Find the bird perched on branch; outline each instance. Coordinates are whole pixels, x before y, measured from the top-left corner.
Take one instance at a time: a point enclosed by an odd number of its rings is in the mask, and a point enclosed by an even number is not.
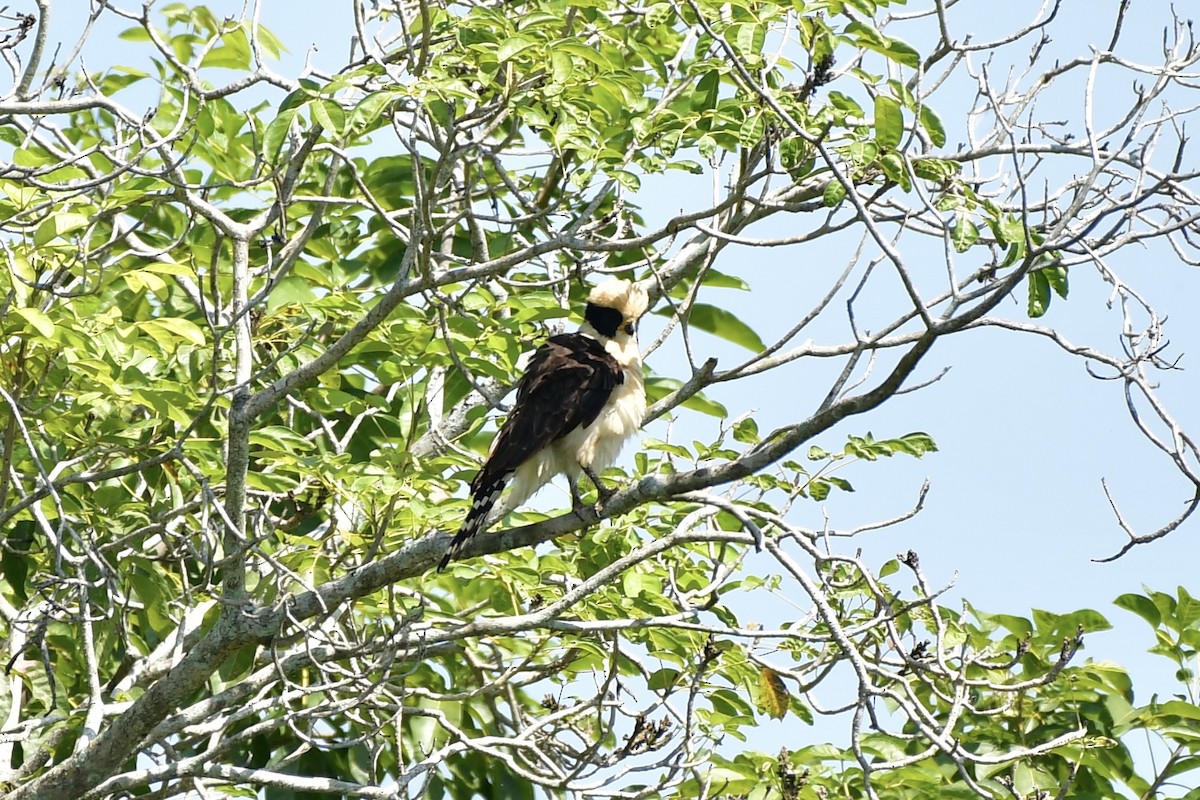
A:
[[[587,474],[604,500],[614,492],[603,485],[597,475],[614,462],[626,440],[640,427],[646,407],[641,360],[636,339],[636,325],[649,306],[644,286],[627,280],[609,279],[592,288],[579,332],[555,335],[537,349],[518,385],[515,404],[496,437],[487,460],[471,483],[472,506],[437,569],[440,573],[474,535],[486,529],[492,509],[510,481],[512,486],[505,507],[511,511],[558,474],[567,475],[575,508],[582,506],[577,484],[580,474]]]

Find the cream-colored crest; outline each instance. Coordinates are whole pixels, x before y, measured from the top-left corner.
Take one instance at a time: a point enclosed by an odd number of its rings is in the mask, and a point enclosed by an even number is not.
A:
[[[617,278],[609,278],[594,287],[588,297],[588,302],[620,311],[625,320],[635,321],[646,313],[648,306],[648,296],[645,288],[641,283]]]

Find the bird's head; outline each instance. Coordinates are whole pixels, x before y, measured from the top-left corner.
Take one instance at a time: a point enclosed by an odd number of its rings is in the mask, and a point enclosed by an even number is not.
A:
[[[585,320],[600,337],[607,339],[629,339],[635,335],[638,321],[648,308],[648,297],[644,285],[624,279],[609,278],[594,287],[589,295],[585,313]]]

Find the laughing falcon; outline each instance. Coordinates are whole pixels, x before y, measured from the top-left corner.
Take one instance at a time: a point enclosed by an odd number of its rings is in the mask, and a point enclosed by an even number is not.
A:
[[[513,510],[559,473],[567,476],[576,507],[580,502],[576,485],[581,472],[588,475],[603,499],[611,493],[596,476],[614,462],[626,440],[639,429],[646,407],[642,366],[636,338],[637,321],[647,311],[648,299],[644,286],[627,280],[609,279],[592,288],[579,332],[555,335],[537,349],[518,385],[515,405],[500,430],[485,463],[471,483],[472,506],[437,569],[440,573],[472,537],[486,528],[492,510],[508,483],[513,484],[504,508]]]

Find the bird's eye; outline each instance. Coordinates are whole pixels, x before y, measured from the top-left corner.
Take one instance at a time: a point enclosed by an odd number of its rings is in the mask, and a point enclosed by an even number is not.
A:
[[[632,335],[636,332],[636,322],[631,321],[625,324],[624,329],[627,334]]]

